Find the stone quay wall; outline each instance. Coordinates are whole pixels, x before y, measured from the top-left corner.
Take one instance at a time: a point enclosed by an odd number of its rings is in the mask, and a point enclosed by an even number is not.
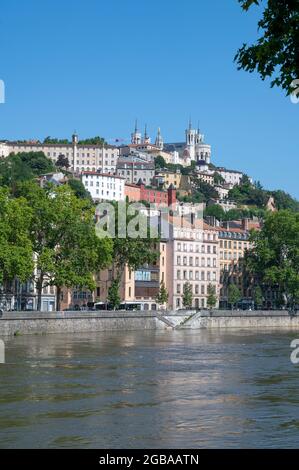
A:
[[[222,311],[203,311],[199,312],[191,311],[124,312],[5,312],[0,319],[0,336],[9,336],[21,334],[35,334],[68,333],[120,330],[126,331],[141,330],[161,330],[168,329],[172,330],[189,329],[212,329],[216,328],[223,329],[235,328],[260,329],[270,328],[285,329],[299,329],[299,314],[294,316],[285,311],[258,311],[254,312]]]

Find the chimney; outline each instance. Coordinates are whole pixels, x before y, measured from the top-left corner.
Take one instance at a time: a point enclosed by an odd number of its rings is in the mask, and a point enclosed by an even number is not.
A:
[[[176,204],[176,190],[173,184],[171,184],[168,189],[167,191],[168,195],[168,206],[172,206],[172,205]]]
[[[192,211],[190,215],[191,217],[191,222],[192,228],[194,228],[195,220],[195,215]]]
[[[206,216],[206,220],[209,225],[213,227],[215,227],[217,225],[216,222],[216,217],[214,216]]]
[[[244,218],[243,220],[242,218],[242,228],[244,231],[248,231],[249,229],[249,220],[248,218]]]

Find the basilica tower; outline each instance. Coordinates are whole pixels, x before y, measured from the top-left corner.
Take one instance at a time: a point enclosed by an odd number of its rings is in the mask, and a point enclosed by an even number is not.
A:
[[[138,130],[137,120],[136,118],[135,125],[135,130],[131,135],[131,142],[132,144],[137,145],[141,144],[142,141],[141,134]]]
[[[159,126],[157,136],[155,142],[155,146],[159,148],[161,150],[163,150],[164,146],[163,138],[162,137],[160,128]]]

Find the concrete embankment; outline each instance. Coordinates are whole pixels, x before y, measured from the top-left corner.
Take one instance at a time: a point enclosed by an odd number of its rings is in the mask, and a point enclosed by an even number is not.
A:
[[[200,312],[190,311],[166,312],[162,311],[156,312],[44,312],[5,312],[0,320],[0,336],[8,336],[22,334],[78,333],[77,332],[121,330],[126,331],[168,329],[174,330],[187,329],[225,329],[234,328],[263,329],[267,328],[288,329],[299,329],[299,315],[291,316],[286,312],[278,311],[238,312],[224,311]]]
[[[299,329],[299,315],[292,316],[286,311],[246,311],[242,312],[234,311],[217,311],[207,312],[206,311],[197,313],[189,318],[186,322],[179,327],[181,329],[200,329],[204,328],[209,329],[218,328],[222,329],[229,328],[237,328],[260,329],[270,328],[287,329]]]
[[[174,329],[179,324],[189,317],[191,313],[186,312],[179,314],[167,312],[167,315],[162,315],[162,312],[78,312],[27,312],[6,312],[0,320],[0,336],[4,336],[22,334],[39,334],[62,333],[70,333],[96,331],[123,330],[129,331],[134,330]]]

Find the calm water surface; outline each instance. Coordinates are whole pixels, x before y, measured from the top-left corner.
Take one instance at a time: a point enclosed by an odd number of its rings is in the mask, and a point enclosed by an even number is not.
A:
[[[299,334],[295,332],[265,332],[257,333],[240,330],[232,330],[224,332],[193,331],[141,332],[112,332],[70,335],[24,336],[6,340],[6,365],[0,365],[0,448],[157,448],[276,447],[293,448],[299,446],[299,367],[290,363],[290,344]]]

